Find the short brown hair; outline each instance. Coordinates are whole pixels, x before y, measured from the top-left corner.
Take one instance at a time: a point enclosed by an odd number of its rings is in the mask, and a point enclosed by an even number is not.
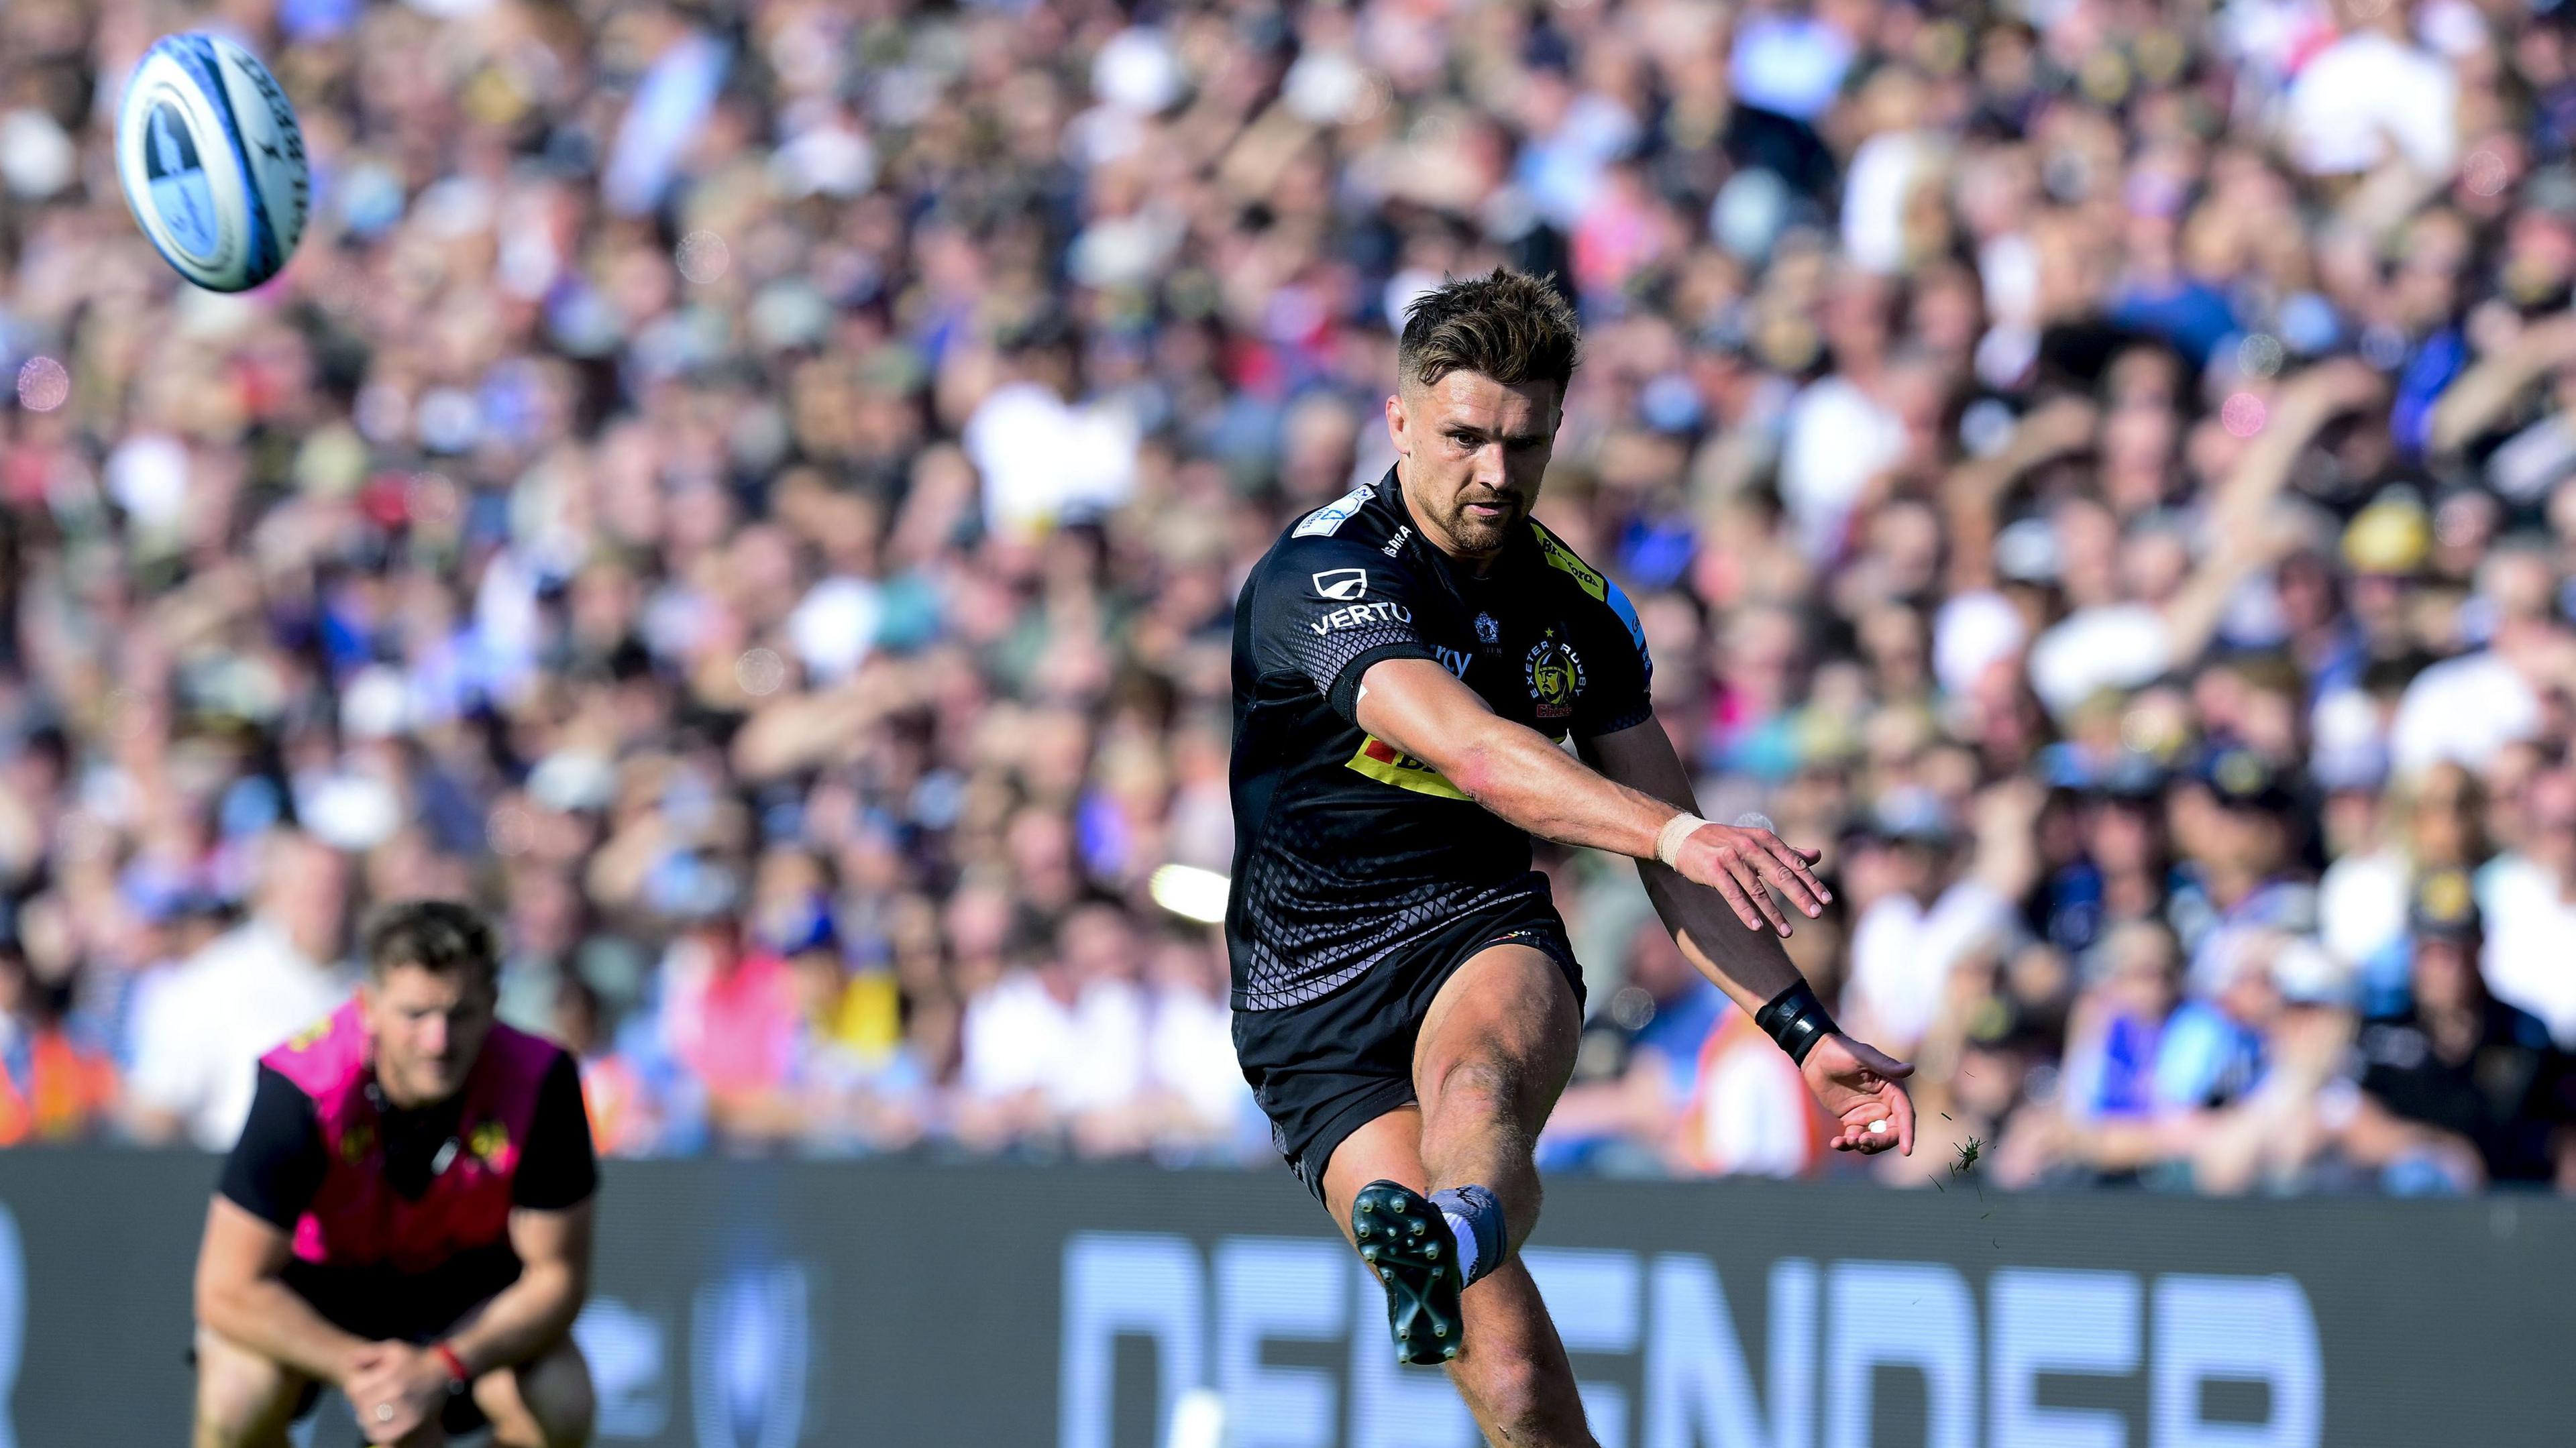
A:
[[[412,966],[440,975],[459,974],[488,985],[497,979],[499,956],[497,936],[483,916],[469,906],[453,901],[423,899],[390,903],[374,912],[363,927],[362,941],[371,976],[380,980],[395,967]]]
[[[1580,336],[1576,312],[1550,281],[1499,266],[1488,276],[1452,279],[1421,295],[1408,307],[1397,353],[1400,378],[1429,387],[1453,371],[1473,371],[1508,386],[1550,380],[1563,388],[1580,362]]]

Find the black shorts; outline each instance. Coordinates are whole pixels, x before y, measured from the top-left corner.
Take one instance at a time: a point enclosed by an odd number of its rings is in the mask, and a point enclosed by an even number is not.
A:
[[[1317,999],[1284,1008],[1233,1013],[1233,1035],[1243,1073],[1271,1124],[1274,1146],[1311,1193],[1323,1201],[1325,1170],[1335,1149],[1366,1122],[1416,1100],[1412,1077],[1413,1055],[1421,1025],[1438,991],[1466,961],[1490,945],[1524,942],[1555,960],[1580,1004],[1585,997],[1582,976],[1562,922],[1547,895],[1535,893],[1452,922],[1430,937],[1393,953],[1347,984]]]

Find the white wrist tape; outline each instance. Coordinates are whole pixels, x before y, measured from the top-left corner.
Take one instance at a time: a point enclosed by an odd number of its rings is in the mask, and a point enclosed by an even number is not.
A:
[[[1708,825],[1710,821],[1686,812],[1676,815],[1663,826],[1656,840],[1656,859],[1669,868],[1677,868],[1678,854],[1684,842],[1701,827]]]

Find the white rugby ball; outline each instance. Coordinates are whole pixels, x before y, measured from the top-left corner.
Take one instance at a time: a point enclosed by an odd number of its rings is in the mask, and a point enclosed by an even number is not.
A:
[[[191,283],[218,292],[236,292],[260,285],[281,270],[304,232],[311,180],[300,128],[282,88],[259,59],[232,40],[189,31],[165,37],[153,44],[127,83],[118,116],[116,144],[120,183],[141,229],[167,262]]]

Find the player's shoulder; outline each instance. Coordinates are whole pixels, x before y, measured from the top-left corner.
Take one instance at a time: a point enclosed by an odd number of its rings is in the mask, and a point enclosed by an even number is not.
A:
[[[1590,600],[1626,634],[1642,656],[1646,650],[1642,623],[1634,603],[1613,579],[1580,557],[1564,540],[1533,518],[1529,522],[1539,556],[1550,573],[1580,595]]]
[[[1527,523],[1539,558],[1553,576],[1596,601],[1606,604],[1617,588],[1606,575],[1583,559],[1558,535],[1532,517]]]
[[[551,1074],[568,1066],[577,1072],[578,1062],[569,1049],[550,1037],[500,1022],[494,1024],[486,1041],[485,1051],[496,1058],[506,1076],[520,1086],[533,1086]]]
[[[1397,509],[1391,505],[1393,480],[1384,479],[1362,484],[1328,503],[1300,515],[1285,531],[1273,549],[1273,557],[1330,556],[1359,551],[1384,551],[1397,536]]]
[[[1401,528],[1409,534],[1409,525],[1399,524],[1385,501],[1388,483],[1363,484],[1333,501],[1299,516],[1282,534],[1256,571],[1259,575],[1300,582],[1313,573],[1332,569],[1355,568],[1401,572],[1406,568]]]
[[[259,1057],[259,1061],[305,1094],[317,1096],[342,1088],[363,1073],[366,1057],[366,1033],[354,998],[319,1018],[315,1018]]]

